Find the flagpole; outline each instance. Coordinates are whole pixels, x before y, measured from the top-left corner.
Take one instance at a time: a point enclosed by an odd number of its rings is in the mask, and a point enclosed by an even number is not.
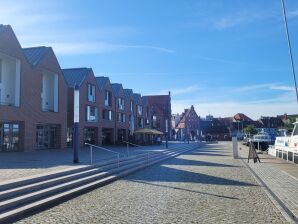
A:
[[[298,104],[298,96],[297,85],[296,78],[295,69],[293,61],[292,49],[291,44],[290,37],[288,29],[288,25],[286,13],[285,7],[284,0],[281,0],[283,14],[285,26],[286,33],[287,37],[289,52],[291,64],[293,77],[295,86],[295,89],[297,102]]]

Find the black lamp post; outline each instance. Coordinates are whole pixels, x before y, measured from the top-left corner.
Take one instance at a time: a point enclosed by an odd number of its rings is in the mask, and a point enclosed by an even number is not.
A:
[[[76,83],[74,90],[74,132],[73,137],[74,135],[73,142],[73,150],[74,148],[73,155],[73,163],[79,163],[79,159],[78,155],[79,147],[80,140],[79,139],[80,134],[79,133],[79,112],[80,108],[79,99],[79,87]]]

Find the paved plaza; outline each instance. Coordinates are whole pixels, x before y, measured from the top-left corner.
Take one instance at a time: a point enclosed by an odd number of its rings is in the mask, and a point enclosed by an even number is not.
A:
[[[71,148],[65,149],[47,150],[43,150],[31,152],[19,152],[1,153],[0,160],[0,184],[4,182],[18,180],[16,179],[31,177],[60,171],[64,170],[73,169],[85,166],[90,165],[90,150],[88,147],[80,149],[79,156],[80,164],[73,164],[73,151]],[[160,145],[137,147],[129,147],[129,152],[126,146],[110,146],[106,148],[119,153],[121,157],[126,157],[127,154],[132,155],[143,153],[146,151],[156,151],[165,150],[166,148],[165,144]],[[100,149],[93,149],[93,163],[97,163],[108,160],[117,159],[117,155]],[[170,142],[168,146],[170,150],[187,144],[186,143]]]
[[[18,223],[142,223],[290,223],[270,199],[262,186],[257,182],[241,159],[236,160],[232,158],[231,142],[226,143],[210,144],[148,168],[110,184],[56,206],[52,208],[19,221]]]

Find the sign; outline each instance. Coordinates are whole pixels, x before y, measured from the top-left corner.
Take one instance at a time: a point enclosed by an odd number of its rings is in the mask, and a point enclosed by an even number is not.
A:
[[[237,137],[232,137],[233,151],[233,157],[234,159],[238,159],[238,144]]]

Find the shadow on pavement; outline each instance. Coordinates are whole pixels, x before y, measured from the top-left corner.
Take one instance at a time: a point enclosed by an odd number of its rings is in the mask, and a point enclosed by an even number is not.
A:
[[[176,157],[176,158],[163,162],[163,164],[168,165],[177,165],[194,166],[200,166],[217,167],[240,167],[238,166],[237,166],[225,164],[210,162],[194,160],[184,159]]]
[[[147,169],[142,172],[135,174],[125,178],[126,180],[135,181],[139,181],[162,182],[183,182],[203,184],[220,185],[244,186],[257,186],[257,185],[245,182],[238,181],[210,175],[199,173],[188,171],[170,167],[166,167],[161,164]],[[173,164],[177,164],[176,159],[173,159]],[[185,161],[185,165],[187,165],[189,161]]]
[[[148,182],[133,180],[129,180],[132,182],[144,184],[151,185],[149,186],[154,186],[166,188],[178,190],[185,191],[193,193],[203,194],[217,197],[229,199],[235,200],[239,200],[239,198],[232,197],[228,196],[219,195],[210,193],[204,192],[193,190],[177,187],[164,185],[160,184],[148,183]]]

